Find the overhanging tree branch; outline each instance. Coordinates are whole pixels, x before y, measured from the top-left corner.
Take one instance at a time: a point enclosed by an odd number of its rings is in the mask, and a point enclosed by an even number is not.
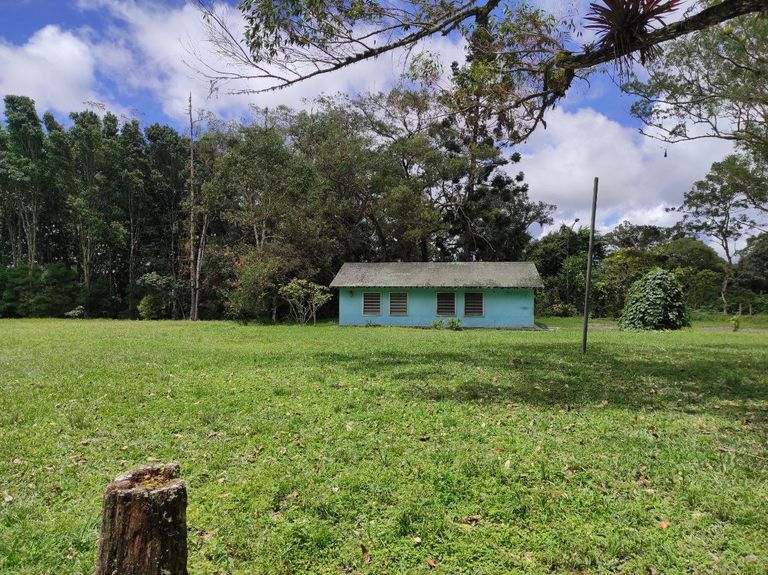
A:
[[[285,88],[400,49],[410,50],[428,38],[459,29],[467,39],[468,56],[465,65],[454,70],[448,102],[453,101],[460,110],[470,94],[478,95],[477,86],[482,83],[484,110],[478,112],[488,118],[495,115],[512,143],[525,140],[537,126],[544,123],[544,113],[566,94],[574,80],[599,65],[632,57],[633,53],[648,54],[657,45],[744,15],[768,10],[768,0],[726,0],[679,21],[654,30],[645,28],[618,45],[603,40],[598,47],[587,45],[578,54],[566,49],[568,25],[539,10],[524,6],[501,5],[500,0],[448,1],[432,6],[416,0],[394,3],[384,0],[364,2],[358,10],[358,4],[337,0],[328,4],[328,15],[311,3],[299,8],[287,0],[264,4],[262,0],[245,0],[240,6],[246,21],[245,45],[204,0],[197,0],[210,29],[209,38],[217,53],[225,59],[225,65],[201,65],[200,73],[211,81],[213,87],[222,82],[241,82],[229,92],[255,94]],[[267,82],[261,86],[252,85],[254,81]],[[479,29],[485,30],[481,36],[475,36]],[[265,17],[262,10],[273,10]]]

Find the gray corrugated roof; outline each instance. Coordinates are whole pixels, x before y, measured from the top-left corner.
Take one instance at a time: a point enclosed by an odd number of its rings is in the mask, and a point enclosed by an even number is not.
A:
[[[330,285],[335,288],[360,287],[420,287],[485,288],[543,288],[543,283],[534,264],[530,262],[419,262],[410,263],[388,262],[386,263],[345,263]]]

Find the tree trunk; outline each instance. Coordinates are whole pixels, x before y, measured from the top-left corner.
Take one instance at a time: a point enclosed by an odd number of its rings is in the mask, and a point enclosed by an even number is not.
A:
[[[186,483],[179,478],[179,465],[172,464],[143,467],[118,476],[107,488],[104,495],[102,526],[99,541],[95,575],[187,575]]]
[[[195,238],[196,225],[195,208],[195,194],[194,155],[194,124],[192,114],[192,98],[190,92],[189,101],[190,145],[189,164],[190,176],[189,180],[190,196],[189,246],[190,286],[190,320],[195,321],[198,319],[197,294],[198,290],[198,286],[196,282],[197,274],[197,268]]]
[[[727,292],[729,284],[729,275],[726,271],[723,281],[721,285],[721,299],[723,303],[723,314],[726,315],[728,314]]]

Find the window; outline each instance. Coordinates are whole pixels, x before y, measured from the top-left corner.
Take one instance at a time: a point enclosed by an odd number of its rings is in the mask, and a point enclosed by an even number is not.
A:
[[[479,292],[472,292],[464,294],[464,315],[468,317],[482,317],[484,314],[484,302],[483,293]]]
[[[456,316],[455,305],[455,293],[449,292],[437,292],[437,316]]]
[[[389,316],[406,316],[408,313],[408,294],[405,292],[394,292],[389,294]]]
[[[381,315],[381,294],[376,292],[363,292],[363,315]]]

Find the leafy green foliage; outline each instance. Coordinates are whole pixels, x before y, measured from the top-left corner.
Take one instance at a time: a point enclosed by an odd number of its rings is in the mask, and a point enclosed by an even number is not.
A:
[[[181,290],[180,283],[170,276],[165,276],[153,271],[139,277],[136,283],[145,293],[140,302],[137,310],[141,319],[157,319],[168,317],[175,292]]]
[[[626,329],[657,330],[675,330],[690,324],[683,300],[681,288],[672,274],[660,268],[656,268],[634,283],[628,294],[624,309],[619,321],[619,325]]]
[[[139,317],[143,320],[154,320],[159,319],[162,317],[164,309],[163,302],[160,296],[155,293],[147,293],[140,301],[137,307]]]
[[[768,232],[764,232],[756,236],[747,239],[746,247],[740,253],[741,257],[738,263],[737,274],[739,283],[747,287],[756,293],[764,293],[768,292]]]
[[[586,265],[589,240],[589,230],[585,228],[574,229],[568,226],[562,225],[559,229],[551,232],[530,244],[525,255],[526,259],[534,262],[545,283],[544,293],[537,297],[537,305],[543,315],[557,315],[570,312],[573,307],[577,311],[583,308]],[[594,254],[595,263],[598,264],[605,256],[605,244],[599,235],[595,237]]]
[[[288,278],[291,271],[284,260],[278,257],[264,257],[257,253],[249,253],[242,256],[231,255],[234,268],[234,277],[230,284],[226,302],[227,312],[229,316],[244,323],[252,319],[263,318],[274,312],[278,303],[279,289]]]
[[[668,240],[673,239],[678,230],[651,225],[636,225],[626,220],[623,221],[604,236],[604,241],[607,247],[615,249],[630,248],[645,250],[664,244]]]
[[[84,319],[88,317],[87,311],[83,305],[79,305],[64,314],[64,317],[71,319]]]
[[[279,294],[288,302],[291,312],[291,316],[298,324],[305,325],[310,319],[315,323],[318,309],[331,300],[332,296],[329,289],[325,286],[314,283],[304,279],[293,278],[289,283],[279,288]]]
[[[556,302],[547,308],[548,315],[556,317],[573,317],[578,315],[578,311],[575,305],[568,303],[560,302]]]
[[[592,309],[594,314],[600,317],[618,317],[624,308],[626,298],[632,284],[658,265],[658,259],[650,252],[634,248],[622,248],[607,256],[595,271],[594,285],[600,296]]]
[[[59,262],[30,269],[24,267],[18,268],[0,269],[0,317],[62,317],[82,298],[82,292],[77,280],[77,273]]]

